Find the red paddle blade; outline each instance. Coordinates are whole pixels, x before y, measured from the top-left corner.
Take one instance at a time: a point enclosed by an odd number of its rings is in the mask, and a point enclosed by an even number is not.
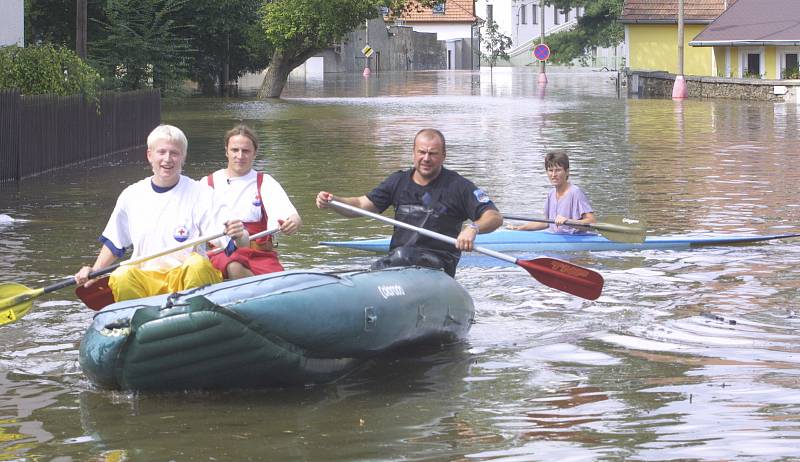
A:
[[[88,307],[96,311],[97,311],[115,302],[112,291],[108,284],[109,278],[104,276],[89,287],[79,286],[75,289],[76,296]]]
[[[517,264],[527,270],[535,279],[543,284],[558,290],[590,300],[596,300],[601,294],[604,283],[603,277],[598,273],[592,270],[560,260],[546,257],[542,257],[531,260],[516,260]]]

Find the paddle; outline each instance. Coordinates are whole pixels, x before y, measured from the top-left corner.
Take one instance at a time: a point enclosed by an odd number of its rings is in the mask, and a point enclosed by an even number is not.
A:
[[[485,248],[475,246],[474,250],[483,254],[521,266],[534,278],[543,284],[555,289],[590,300],[595,300],[600,296],[604,282],[602,276],[595,271],[552,258],[541,257],[530,260],[521,260],[508,255]],[[333,200],[328,203],[338,208],[369,217],[403,228],[420,233],[428,237],[456,245],[456,239],[435,232],[427,229],[421,228],[380,215],[369,211]]]
[[[98,311],[107,306],[115,302],[113,295],[112,290],[109,286],[109,277],[104,277],[88,287],[82,285],[77,287],[75,291],[76,296],[88,307],[93,310]],[[251,236],[250,239],[253,240],[272,235],[280,232],[280,227],[268,230],[262,231]],[[224,251],[224,248],[218,247],[206,253],[211,256]]]
[[[15,321],[26,314],[30,310],[33,300],[45,294],[76,284],[74,278],[69,278],[43,288],[31,289],[23,285],[15,283],[6,283],[0,284],[0,326]],[[201,237],[194,240],[185,242],[178,246],[150,255],[124,261],[90,273],[88,278],[93,279],[112,272],[120,266],[136,264],[166,255],[176,251],[191,247],[222,237],[225,233],[219,233],[211,236]]]
[[[613,241],[628,243],[643,243],[645,240],[646,230],[646,226],[644,222],[640,220],[626,218],[621,216],[610,215],[604,217],[604,222],[599,222],[592,224],[585,224],[577,223],[572,220],[568,220],[564,223],[570,226],[587,228],[598,231],[601,236]],[[503,214],[503,218],[514,220],[526,221],[544,223],[555,223],[554,221],[541,218],[507,215]]]

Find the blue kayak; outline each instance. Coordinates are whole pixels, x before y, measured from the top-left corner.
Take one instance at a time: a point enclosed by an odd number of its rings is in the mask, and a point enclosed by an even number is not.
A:
[[[497,251],[543,252],[552,251],[596,251],[619,250],[682,249],[709,246],[747,245],[777,239],[800,237],[800,234],[789,234],[742,236],[733,235],[717,236],[659,236],[647,237],[644,243],[615,242],[595,234],[559,234],[542,231],[499,230],[491,233],[477,235],[476,245]],[[370,251],[378,253],[385,253],[389,251],[390,238],[345,241],[328,241],[319,243],[324,245]]]
[[[460,341],[465,338],[474,320],[474,304],[466,290],[443,271],[416,267],[406,267],[375,271],[332,273],[305,271],[289,271],[225,282],[180,293],[114,303],[97,313],[81,342],[79,360],[84,373],[98,386],[115,389],[158,390],[257,387],[313,384],[336,379],[370,359],[402,349],[407,352]]]

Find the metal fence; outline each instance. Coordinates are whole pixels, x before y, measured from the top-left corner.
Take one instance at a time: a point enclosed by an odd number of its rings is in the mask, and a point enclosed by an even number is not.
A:
[[[161,121],[160,95],[157,89],[120,93],[102,93],[97,104],[79,95],[65,97],[52,95],[23,96],[16,90],[0,91],[0,182],[15,181],[50,170],[144,146],[148,133]]]

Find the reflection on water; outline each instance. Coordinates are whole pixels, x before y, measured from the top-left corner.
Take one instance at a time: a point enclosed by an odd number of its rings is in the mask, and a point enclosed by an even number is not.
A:
[[[460,268],[456,277],[476,299],[476,321],[467,344],[422,358],[398,358],[377,362],[332,384],[308,389],[145,395],[96,390],[84,378],[77,363],[77,343],[93,315],[66,290],[37,300],[25,319],[0,329],[0,460],[213,460],[348,460],[625,460],[768,460],[800,458],[800,308],[800,247],[792,240],[753,246],[675,251],[564,253],[552,255],[601,272],[606,280],[604,295],[594,303],[545,288],[518,267],[482,258]],[[473,179],[509,214],[538,214],[549,186],[542,168],[543,153],[551,148],[570,151],[572,180],[587,191],[598,214],[624,214],[646,220],[652,234],[758,234],[798,231],[800,208],[795,188],[800,180],[800,121],[796,105],[727,101],[618,100],[610,73],[554,71],[541,98],[533,71],[499,69],[490,83],[488,73],[434,72],[347,76],[311,82],[291,82],[282,101],[198,98],[165,103],[164,121],[183,127],[189,137],[189,175],[197,177],[223,166],[222,134],[238,120],[253,125],[264,138],[258,165],[281,181],[305,220],[302,233],[280,239],[279,250],[288,268],[347,269],[366,266],[374,256],[355,251],[319,246],[318,241],[377,237],[390,233],[390,227],[364,219],[347,220],[313,206],[314,196],[321,188],[345,195],[363,194],[390,172],[410,166],[412,135],[423,126],[441,127],[448,139],[447,165]],[[148,174],[141,151],[28,180],[18,188],[3,186],[0,213],[23,220],[0,228],[0,270],[6,279],[41,288],[93,260],[99,234],[121,189]]]

